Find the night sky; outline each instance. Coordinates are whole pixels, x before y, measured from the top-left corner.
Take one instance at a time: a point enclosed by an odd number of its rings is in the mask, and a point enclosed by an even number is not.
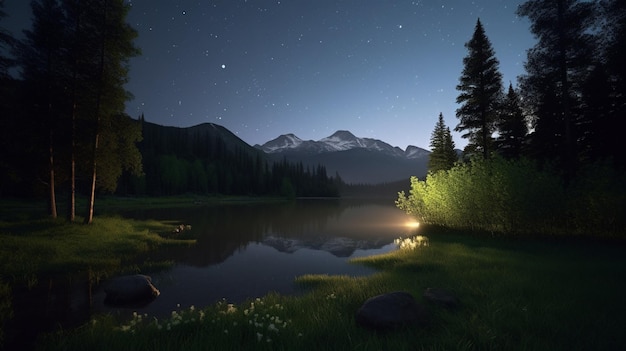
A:
[[[357,136],[375,138],[404,149],[409,144],[429,149],[430,137],[441,111],[451,131],[457,124],[456,111],[457,84],[463,68],[462,60],[468,54],[464,45],[471,37],[479,17],[498,57],[505,88],[522,73],[527,51],[536,42],[529,31],[529,22],[514,15],[520,0],[445,1],[303,0],[267,1],[263,0],[183,1],[129,0],[132,7],[127,21],[140,33],[135,43],[142,51],[142,55],[131,60],[130,81],[126,88],[136,97],[127,104],[127,113],[135,118],[143,113],[147,121],[165,125],[185,127],[210,122],[225,126],[250,145],[261,144],[282,134],[293,133],[303,139],[318,140],[340,130],[348,130]],[[5,10],[9,16],[2,25],[17,36],[30,16],[27,0],[5,0]],[[457,133],[452,132],[457,148],[462,148],[468,143]]]

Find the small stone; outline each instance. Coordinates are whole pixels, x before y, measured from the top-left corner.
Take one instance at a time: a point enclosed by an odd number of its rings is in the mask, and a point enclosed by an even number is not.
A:
[[[459,308],[460,303],[456,295],[449,291],[444,289],[438,288],[428,288],[424,291],[423,298],[427,300],[444,306],[451,309]]]
[[[364,302],[362,306],[357,310],[355,318],[357,325],[379,331],[386,331],[400,328],[406,326],[425,326],[430,320],[430,313],[425,307],[416,302],[413,296],[406,292],[394,292],[373,297]]]

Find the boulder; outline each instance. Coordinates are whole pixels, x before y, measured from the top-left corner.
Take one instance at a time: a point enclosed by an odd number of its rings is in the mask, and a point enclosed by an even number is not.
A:
[[[423,298],[427,300],[444,306],[451,309],[459,308],[460,303],[456,295],[449,291],[444,289],[438,288],[428,288],[424,291]]]
[[[136,275],[121,276],[112,279],[105,285],[104,290],[106,294],[105,302],[109,304],[116,304],[116,305],[151,301],[160,294],[159,290],[153,285],[149,276],[138,274]]]
[[[373,297],[364,302],[362,306],[357,310],[355,318],[358,325],[371,329],[379,331],[386,331],[396,329],[407,326],[426,326],[430,320],[430,313],[426,308],[418,303],[410,293],[398,291]]]

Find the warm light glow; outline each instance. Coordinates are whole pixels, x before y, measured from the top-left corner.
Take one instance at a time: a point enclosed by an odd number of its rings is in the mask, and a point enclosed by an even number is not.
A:
[[[405,224],[406,227],[411,228],[418,228],[420,224],[418,223],[420,222],[414,221],[407,221]]]

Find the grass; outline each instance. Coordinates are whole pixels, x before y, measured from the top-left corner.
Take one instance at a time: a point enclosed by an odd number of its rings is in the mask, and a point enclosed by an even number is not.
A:
[[[194,241],[189,241],[165,239],[156,233],[167,231],[170,227],[166,224],[155,221],[136,221],[114,217],[96,217],[92,225],[73,224],[63,220],[42,219],[38,220],[12,222],[0,221],[0,271],[4,280],[14,284],[26,283],[30,285],[35,284],[39,276],[46,275],[65,274],[69,272],[88,272],[98,274],[106,274],[120,269],[124,261],[129,261],[137,255],[164,245],[191,245]]]
[[[430,233],[422,228],[420,233],[428,237],[428,246],[410,246],[406,249],[383,255],[356,259],[354,263],[375,267],[380,271],[372,276],[355,278],[343,276],[308,275],[297,278],[296,282],[309,290],[305,295],[291,297],[272,294],[237,305],[229,305],[225,300],[205,309],[183,306],[168,319],[158,320],[146,315],[120,322],[109,316],[101,316],[80,328],[46,336],[40,343],[41,350],[134,350],[138,349],[173,350],[453,350],[615,350],[626,348],[626,304],[622,301],[626,285],[626,261],[623,245],[581,242],[497,239],[461,236],[437,232]],[[408,291],[433,312],[433,320],[430,326],[422,329],[405,329],[387,333],[375,333],[358,327],[354,320],[355,311],[368,297],[397,290]],[[461,307],[454,311],[423,302],[422,293],[427,287],[439,287],[453,291],[461,300]]]
[[[19,289],[29,289],[38,284],[42,278],[58,277],[89,279],[91,283],[97,283],[99,279],[115,274],[127,272],[143,272],[171,265],[171,262],[147,262],[133,264],[138,255],[163,246],[191,245],[195,240],[179,240],[167,239],[158,233],[168,233],[175,227],[171,224],[154,221],[135,221],[112,216],[97,216],[91,225],[82,225],[82,218],[77,218],[74,224],[62,219],[41,218],[46,207],[37,202],[1,200],[2,210],[0,217],[0,295],[0,349],[2,349],[6,338],[4,331],[5,324],[13,318],[12,291]]]

